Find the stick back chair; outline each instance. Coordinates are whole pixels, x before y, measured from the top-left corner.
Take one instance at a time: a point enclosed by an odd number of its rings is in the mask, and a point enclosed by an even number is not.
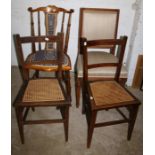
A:
[[[123,38],[117,39],[90,40],[88,42],[86,38],[81,38],[81,49],[83,53],[83,67],[84,73],[83,82],[84,80],[83,87],[83,109],[86,114],[87,122],[88,126],[87,147],[89,148],[91,144],[92,137],[94,129],[95,128],[112,125],[123,123],[128,123],[128,132],[127,139],[130,140],[137,114],[139,105],[140,103],[124,86],[119,83],[119,79],[125,48],[127,39],[128,38],[124,36]],[[117,49],[115,53],[118,58],[119,59],[115,62],[111,63],[103,61],[102,63],[90,63],[88,57],[88,48],[97,45],[101,46],[104,45],[109,45],[113,46]],[[93,68],[99,68],[106,67],[109,66],[114,66],[117,68],[116,71],[115,76],[113,80],[93,80],[89,78],[88,74],[89,74],[88,70],[90,70]],[[97,113],[100,111],[104,110],[108,110],[109,109],[115,109],[122,115],[123,119],[106,122],[102,122],[96,123]],[[125,107],[129,112],[129,117],[124,114],[120,109],[120,108]]]
[[[62,66],[64,79],[66,83],[67,90],[71,93],[70,79],[70,75],[69,71],[71,70],[71,63],[70,58],[67,53],[70,33],[71,22],[71,18],[73,11],[72,9],[68,10],[67,10],[63,8],[57,7],[53,5],[50,5],[46,7],[41,7],[34,9],[30,7],[28,10],[30,12],[31,26],[31,36],[39,36],[44,35],[48,36],[52,35],[56,35],[56,33],[60,32],[64,34],[63,45],[63,52],[65,53],[64,58],[64,63]],[[40,41],[37,46],[33,41],[32,45],[32,49],[31,53],[27,56],[24,67],[28,70],[32,69],[36,71],[34,76],[39,77],[39,71],[45,71],[49,72],[58,69],[58,66],[54,66],[50,64],[50,60],[55,56],[56,52],[55,43],[50,42],[46,42],[45,44],[40,43]],[[44,63],[40,63],[43,61],[47,61],[46,66]],[[44,49],[42,49],[42,46],[44,46]]]
[[[28,80],[24,80],[24,82],[16,98],[14,105],[16,113],[17,121],[18,125],[22,144],[24,143],[24,125],[34,124],[63,123],[64,125],[65,135],[65,139],[67,142],[68,138],[68,129],[69,113],[70,99],[69,95],[65,90],[62,83],[62,67],[64,59],[63,44],[63,34],[59,34],[57,35],[53,35],[48,37],[46,36],[36,36],[20,37],[20,35],[15,35],[15,39],[17,55],[19,58],[19,65],[21,69],[23,78]],[[25,63],[23,53],[25,46],[22,45],[35,43],[39,43],[43,43],[43,42],[47,43],[52,42],[56,43],[56,47],[57,55],[56,59],[50,60],[48,61],[50,62],[43,61],[42,63],[46,64],[49,63],[53,65],[53,66],[57,65],[58,69],[53,71],[53,72],[57,71],[57,76],[51,77],[50,78],[46,77],[38,78],[36,79],[27,77],[27,74],[25,74]],[[54,107],[54,106],[58,108],[61,112],[62,118],[57,119],[33,120],[27,119],[28,111],[29,113],[30,108],[35,109],[39,107],[43,109],[42,107]]]
[[[101,39],[116,39],[117,35],[118,26],[119,18],[119,9],[115,9],[87,8],[82,8],[80,9],[79,28],[79,38],[84,37],[88,39],[88,40]],[[104,45],[100,46],[96,46],[90,47],[90,50],[88,55],[88,59],[93,63],[99,61],[105,60],[107,62],[115,62],[116,60],[115,56],[113,56],[114,52],[114,46]],[[80,103],[80,88],[82,88],[83,71],[83,67],[82,50],[80,53],[80,43],[79,46],[79,51],[77,56],[77,60],[75,64],[75,82],[76,102],[76,106],[79,107]],[[88,74],[89,78],[94,79],[99,79],[101,78],[106,79],[110,79],[114,78],[116,67],[104,67],[106,68],[98,69],[91,69]],[[126,68],[122,65],[121,73],[119,81],[124,84],[126,84],[125,83],[127,79],[127,72]],[[105,51],[110,48],[110,51]]]

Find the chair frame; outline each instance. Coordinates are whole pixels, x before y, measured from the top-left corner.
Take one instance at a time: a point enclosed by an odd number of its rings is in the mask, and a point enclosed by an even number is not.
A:
[[[80,8],[80,12],[79,25],[79,33],[78,50],[78,54],[76,55],[83,54],[82,50],[80,50],[80,37],[81,39],[83,32],[82,33],[83,28],[82,30],[83,24],[83,16],[85,11],[108,11],[106,12],[110,11],[116,13],[117,15],[116,25],[115,30],[114,39],[118,38],[117,37],[118,26],[119,18],[119,13],[120,13],[119,9],[113,9],[97,8]],[[83,79],[82,77],[78,77],[78,73],[77,62],[78,60],[76,60],[75,67],[75,85],[76,101],[76,107],[79,107],[80,105],[80,95],[81,91],[80,91],[83,86]],[[110,80],[114,78],[102,77],[88,77],[93,80],[101,79]],[[119,81],[121,84],[125,85],[125,84],[127,80],[127,78],[120,78]],[[114,54],[115,47],[111,47],[110,45],[109,49],[110,47],[110,53],[113,54]],[[107,45],[106,48],[108,47]],[[94,47],[97,48],[99,47]],[[86,37],[85,35],[84,37]],[[93,46],[92,48],[94,48]],[[78,55],[77,58],[78,59]]]
[[[59,123],[63,123],[64,125],[65,136],[65,140],[68,141],[68,133],[69,113],[69,108],[71,104],[69,94],[67,94],[61,82],[62,80],[62,73],[61,75],[62,69],[63,51],[62,46],[63,34],[60,33],[56,36],[46,36],[28,37],[20,37],[20,35],[15,35],[14,37],[16,45],[16,49],[19,62],[19,64],[23,78],[24,81],[22,87],[21,87],[17,96],[15,100],[14,104],[19,130],[21,141],[23,145],[24,143],[24,125],[35,124],[40,124]],[[58,71],[57,78],[64,97],[64,100],[60,101],[51,101],[31,102],[24,102],[23,99],[24,93],[30,80],[31,80],[27,75],[27,71],[24,67],[24,62],[22,48],[22,44],[28,43],[43,42],[50,42],[48,41],[57,42],[57,47],[59,52],[58,56],[58,60],[54,60],[50,62],[57,65],[58,63]],[[27,120],[27,116],[30,109],[31,107],[33,111],[35,107],[51,107],[49,106],[53,107],[54,106],[61,110],[60,111],[62,116],[62,119],[54,119],[36,120]],[[38,78],[41,79],[53,79],[50,77],[51,78],[45,77],[47,78]]]
[[[30,11],[31,27],[31,35],[34,36],[35,36],[34,24],[33,13],[38,13],[38,36],[42,35],[41,34],[40,14],[40,12],[49,13],[58,13],[62,12],[63,14],[61,26],[61,33],[65,34],[64,33],[64,26],[65,14],[67,14],[69,15],[67,24],[66,35],[64,36],[63,51],[66,55],[68,58],[70,66],[71,66],[71,61],[68,55],[67,56],[68,46],[71,23],[71,20],[72,14],[74,11],[73,9],[67,10],[63,8],[55,6],[56,5],[49,5],[45,7],[39,7],[35,9],[34,9],[31,7],[28,8],[29,13]],[[62,73],[63,78],[66,84],[66,88],[69,94],[71,99],[71,92],[70,75],[70,67],[69,69],[65,69]],[[34,75],[34,77],[39,77],[39,71],[44,71],[51,72],[50,68],[46,69],[42,67],[38,67],[37,65],[36,71]],[[36,51],[35,45],[36,44],[32,43],[32,53],[35,53]],[[39,43],[38,48],[41,49],[41,43]],[[29,69],[31,69],[30,67]],[[28,75],[28,72],[27,73]]]
[[[90,148],[94,128],[106,126],[119,124],[122,123],[128,123],[128,130],[127,139],[130,140],[134,126],[138,110],[140,103],[140,101],[136,98],[125,88],[120,84],[119,84],[124,90],[125,91],[133,97],[133,101],[122,102],[115,104],[108,104],[97,106],[94,99],[91,91],[90,84],[92,82],[96,82],[96,81],[96,80],[89,79],[88,74],[88,69],[99,67],[112,66],[117,66],[117,68],[114,80],[118,83],[119,83],[119,79],[120,73],[121,68],[126,45],[127,37],[123,37],[122,39],[101,40],[95,40],[87,41],[86,38],[81,38],[80,45],[81,43],[81,49],[83,52],[83,60],[84,64],[83,65],[84,75],[83,80],[85,81],[83,85],[83,111],[86,115],[88,127],[87,144],[87,148]],[[92,46],[95,45],[120,45],[121,47],[121,51],[119,57],[119,62],[117,63],[111,63],[93,64],[89,65],[88,62],[88,55],[87,48]],[[97,112],[103,110],[108,110],[111,109],[116,109],[118,112],[124,118],[120,120],[115,120],[113,121],[96,123]],[[118,108],[122,108],[120,107],[126,107],[129,113],[129,117],[128,117]],[[104,81],[98,79],[97,81],[100,81]]]

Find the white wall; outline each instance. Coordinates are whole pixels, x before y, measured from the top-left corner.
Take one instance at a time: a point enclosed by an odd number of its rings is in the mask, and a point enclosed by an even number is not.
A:
[[[31,7],[35,8],[41,6],[45,6],[54,4],[54,5],[66,8],[71,8],[75,10],[74,15],[73,13],[72,21],[70,37],[69,46],[68,52],[71,58],[72,63],[72,67],[74,65],[77,54],[78,29],[79,15],[79,8],[82,7],[87,7],[106,8],[116,8],[120,9],[120,15],[118,32],[118,36],[122,35],[126,35],[128,36],[128,40],[125,57],[124,56],[124,60],[125,64],[128,60],[128,56],[129,58],[130,57],[131,60],[134,55],[134,51],[131,52],[133,53],[129,56],[128,55],[129,50],[131,47],[130,42],[133,31],[132,28],[133,28],[135,13],[135,9],[133,9],[133,4],[134,4],[136,0],[44,0],[40,1],[36,0],[28,0],[24,1],[18,0],[12,0],[12,15],[11,13],[12,21],[12,25],[11,27],[12,31],[12,35],[15,34],[19,33],[21,35],[29,35],[30,33],[30,24],[29,13],[26,9],[31,6]],[[12,39],[11,53],[12,51],[11,64],[13,65],[17,65],[16,55],[15,52],[13,40]],[[134,50],[138,52],[141,51],[140,47],[135,47],[131,49]],[[130,73],[129,76],[130,81],[129,84],[131,83],[133,73]],[[141,40],[141,36],[140,35],[137,39],[133,39],[131,40],[137,41]],[[128,65],[132,65],[136,63],[133,63],[133,64],[127,63]],[[131,66],[127,68],[131,69]],[[143,32],[139,32],[140,34]],[[129,47],[130,44],[130,48]]]

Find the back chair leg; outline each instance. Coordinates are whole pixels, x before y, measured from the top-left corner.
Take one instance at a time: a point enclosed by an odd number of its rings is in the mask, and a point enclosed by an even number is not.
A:
[[[138,111],[139,106],[137,105],[132,105],[129,109],[129,115],[130,119],[128,127],[128,132],[127,139],[130,140],[131,138],[134,126]]]
[[[64,109],[64,125],[65,137],[66,143],[68,140],[68,131],[69,117],[69,106],[66,106]]]
[[[23,108],[16,107],[15,109],[16,113],[17,121],[19,129],[20,136],[22,144],[24,144],[24,135],[23,122],[22,109]]]
[[[90,120],[89,124],[88,125],[88,129],[87,142],[87,148],[90,148],[92,137],[93,133],[96,120],[97,112],[98,111],[93,111],[91,116],[89,117],[91,117]]]
[[[76,95],[76,107],[78,108],[80,104],[80,87],[81,89],[80,81],[77,76],[76,81],[76,85],[75,89]]]

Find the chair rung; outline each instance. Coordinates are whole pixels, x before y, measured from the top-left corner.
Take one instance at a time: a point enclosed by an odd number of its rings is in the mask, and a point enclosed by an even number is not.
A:
[[[96,123],[95,126],[96,127],[108,126],[122,123],[127,123],[129,121],[127,120],[117,120],[115,121],[106,122],[100,123]]]
[[[62,123],[65,121],[62,119],[54,119],[52,120],[30,120],[24,121],[25,126],[26,125],[31,124],[43,124],[56,123]]]
[[[25,121],[29,111],[30,107],[26,108],[26,110],[24,114],[23,120]]]
[[[119,112],[119,113],[125,120],[129,120],[122,111],[118,108],[115,109]]]

